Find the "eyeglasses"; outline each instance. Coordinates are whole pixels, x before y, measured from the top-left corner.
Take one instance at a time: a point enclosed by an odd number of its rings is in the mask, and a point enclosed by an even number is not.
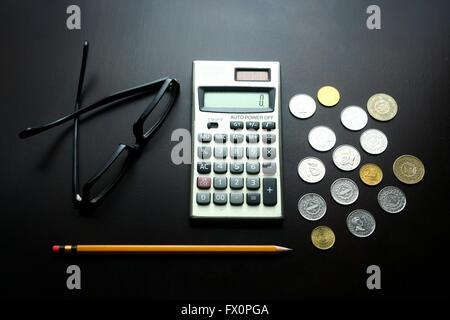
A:
[[[180,86],[176,80],[167,77],[155,81],[114,93],[87,106],[81,108],[82,91],[88,54],[89,44],[85,40],[83,48],[83,52],[74,112],[59,119],[44,125],[27,128],[19,133],[19,138],[27,138],[73,120],[73,155],[72,178],[72,198],[75,204],[93,205],[101,200],[115,187],[126,171],[132,161],[140,152],[161,125],[171,110],[179,94]],[[83,114],[105,106],[110,106],[115,102],[121,102],[147,94],[157,92],[152,101],[132,126],[135,141],[134,145],[120,144],[110,158],[96,174],[85,183],[80,194],[79,181],[79,117]]]

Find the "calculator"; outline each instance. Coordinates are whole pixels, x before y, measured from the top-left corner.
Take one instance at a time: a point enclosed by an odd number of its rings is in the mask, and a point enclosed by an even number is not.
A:
[[[193,61],[192,143],[191,204],[191,217],[195,219],[282,219],[281,148],[280,76],[280,62],[230,61]]]

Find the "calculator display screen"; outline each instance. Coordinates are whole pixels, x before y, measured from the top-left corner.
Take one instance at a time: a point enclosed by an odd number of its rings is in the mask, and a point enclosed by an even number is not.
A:
[[[208,91],[204,93],[204,108],[224,109],[231,108],[235,109],[238,108],[253,109],[264,108],[264,109],[269,107],[269,92],[248,92],[228,91],[224,92],[214,91]]]

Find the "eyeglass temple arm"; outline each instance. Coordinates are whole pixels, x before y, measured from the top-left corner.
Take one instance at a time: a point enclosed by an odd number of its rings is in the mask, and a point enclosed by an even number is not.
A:
[[[19,133],[19,137],[23,139],[40,133],[60,125],[66,122],[76,118],[83,114],[93,110],[97,108],[122,99],[128,98],[147,92],[153,92],[157,91],[160,87],[169,77],[166,77],[161,79],[138,86],[121,91],[115,93],[109,96],[103,98],[94,103],[79,110],[47,124],[40,126],[27,128]]]

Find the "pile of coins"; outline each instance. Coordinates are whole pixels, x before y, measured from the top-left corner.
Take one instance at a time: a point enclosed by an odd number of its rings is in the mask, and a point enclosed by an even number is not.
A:
[[[343,144],[335,147],[337,139],[333,130],[326,126],[320,125],[311,129],[308,135],[308,142],[313,149],[324,153],[333,149],[332,158],[333,162],[337,168],[344,172],[353,171],[361,165],[361,155],[357,148],[351,145]],[[397,158],[393,165],[393,173],[400,182],[407,184],[414,184],[419,182],[423,179],[425,171],[424,165],[417,157],[410,155],[402,155]],[[367,110],[370,116],[376,120],[382,122],[390,121],[395,117],[398,111],[398,106],[394,98],[384,93],[376,93],[367,100]],[[370,236],[375,231],[376,223],[375,218],[369,211],[362,209],[356,209],[349,213],[346,220],[346,224],[350,233],[357,237],[362,238]],[[327,203],[321,195],[314,193],[303,194],[298,202],[298,210],[302,217],[310,221],[317,221],[324,217],[327,210]],[[342,177],[334,181],[330,187],[331,198],[340,205],[347,206],[356,202],[359,196],[359,189],[356,182],[346,177]],[[403,191],[395,186],[385,186],[379,192],[377,198],[379,205],[385,212],[393,214],[401,212],[406,207],[406,197]],[[370,128],[362,132],[360,136],[360,145],[362,150],[371,155],[380,155],[388,148],[388,140],[385,134],[378,129]],[[306,157],[298,163],[298,174],[303,181],[310,184],[320,182],[327,172],[324,164],[318,157]],[[364,109],[354,104],[343,109],[340,115],[341,124],[349,130],[355,132],[364,129],[368,122],[368,115]],[[297,94],[290,99],[289,108],[293,116],[300,119],[307,119],[313,116],[316,110],[316,102],[312,97],[306,94]],[[335,234],[329,226],[318,226],[311,232],[311,241],[317,248],[325,250],[331,248],[335,242]],[[362,182],[369,186],[377,186],[383,179],[383,170],[375,163],[364,163],[359,170],[359,176]],[[335,107],[340,101],[340,92],[332,86],[324,86],[317,91],[317,98],[321,105],[328,107]]]

